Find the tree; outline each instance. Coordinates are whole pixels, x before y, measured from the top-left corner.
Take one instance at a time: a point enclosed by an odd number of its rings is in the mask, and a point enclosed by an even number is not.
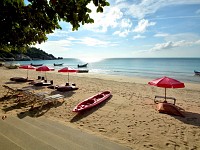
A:
[[[0,41],[0,50],[10,51],[11,50],[23,51],[29,46],[37,43],[41,43],[47,40],[47,34],[53,33],[55,29],[61,29],[60,24],[59,26],[59,21],[64,21],[70,23],[72,26],[72,30],[77,30],[80,26],[80,22],[83,26],[86,23],[94,23],[94,20],[90,16],[91,10],[86,6],[92,1],[97,8],[97,12],[103,12],[103,7],[110,5],[106,0],[28,0],[29,4],[25,6],[24,0],[0,0],[0,34],[1,32]]]

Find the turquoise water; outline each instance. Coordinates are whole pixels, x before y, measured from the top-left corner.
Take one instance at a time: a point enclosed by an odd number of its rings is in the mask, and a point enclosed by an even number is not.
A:
[[[166,76],[178,79],[178,80],[190,82],[200,83],[200,76],[195,76],[194,74],[194,70],[200,71],[200,58],[111,58],[109,59],[105,59],[98,62],[89,63],[87,68],[85,69],[89,69],[89,73],[107,74],[118,75],[137,77],[141,77],[146,78],[146,77],[154,79],[154,78],[158,78],[164,76]],[[66,59],[58,60],[48,60],[26,61],[17,61],[17,63],[24,64],[28,64],[32,63],[35,64],[39,64],[43,63],[43,65],[45,65],[59,69],[68,66],[75,68],[77,68],[77,65],[86,63],[87,62],[82,62],[81,60],[69,58],[64,58]],[[58,66],[54,67],[53,64],[56,63],[64,63],[64,65],[62,66]]]

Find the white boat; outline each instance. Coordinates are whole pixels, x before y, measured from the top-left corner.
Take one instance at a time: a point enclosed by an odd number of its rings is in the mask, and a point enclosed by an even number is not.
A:
[[[18,63],[5,63],[5,65],[4,66],[9,69],[15,69],[19,68],[20,64]]]

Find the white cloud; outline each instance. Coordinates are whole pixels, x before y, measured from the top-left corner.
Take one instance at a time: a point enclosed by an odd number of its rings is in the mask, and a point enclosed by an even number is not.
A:
[[[110,46],[110,44],[111,42],[99,40],[94,38],[86,37],[85,38],[77,39],[77,42],[75,43],[83,44],[89,46],[102,46],[100,47]]]
[[[115,4],[116,2],[116,4],[119,3],[126,1],[127,0],[116,0]]]
[[[141,2],[137,4],[129,4],[128,2],[123,4],[119,4],[119,7],[122,8],[127,9],[126,13],[133,16],[135,18],[142,19],[146,16],[150,14],[152,14],[159,10],[160,8],[172,5],[176,5],[193,4],[200,4],[200,1],[198,0],[141,0]]]
[[[93,24],[86,24],[82,27],[85,29],[97,32],[106,32],[108,28],[109,27],[116,28],[119,24],[120,19],[122,19],[123,15],[123,14],[119,8],[115,7],[113,7],[109,6],[109,8],[107,7],[104,8],[104,12],[102,13],[98,13],[96,12],[96,8],[91,2],[88,6],[92,11],[92,13],[90,13],[91,18],[95,19]]]
[[[157,23],[153,22],[149,22],[148,20],[144,19],[143,19],[139,21],[138,24],[133,31],[136,32],[140,33],[144,33],[146,31],[147,27],[152,26],[153,26]]]
[[[58,29],[54,31],[55,32],[47,35],[50,37],[67,37],[67,35],[71,32],[64,30],[66,31],[62,30],[58,30]]]
[[[150,49],[150,51],[158,51],[167,49],[171,49],[176,47],[191,46],[198,44],[200,44],[200,40],[196,41],[188,41],[183,40],[175,42],[169,41],[165,43],[156,44],[153,48]]]
[[[119,26],[121,30],[119,31],[115,31],[113,34],[113,35],[117,35],[121,37],[127,37],[130,32],[131,26],[132,28],[132,23],[130,19],[122,19],[120,23],[119,22]]]
[[[55,50],[58,55],[60,51],[61,52],[62,52],[70,50],[70,46],[72,45],[71,41],[67,40],[59,40],[57,41],[50,41],[43,43],[34,45],[34,47],[39,48],[43,50],[48,53],[53,54],[55,53]]]
[[[121,31],[116,31],[112,34],[114,35],[117,35],[121,37],[126,37],[129,33],[130,31],[126,29],[127,30]]]
[[[167,33],[158,33],[153,36],[155,37],[166,37],[170,35]]]
[[[135,36],[134,35],[133,39],[141,39],[146,37],[139,34]]]
[[[72,37],[68,37],[67,40],[72,41],[76,40],[76,38]]]
[[[199,40],[194,43],[196,44],[200,44],[200,40]]]
[[[122,28],[131,28],[132,27],[132,23],[130,19],[122,19],[120,24],[118,25]]]
[[[196,12],[196,14],[200,14],[200,10],[199,8]]]
[[[200,36],[198,34],[192,33],[179,33],[177,34],[170,34],[170,36],[166,36],[165,39],[165,41],[174,41],[174,42],[182,40],[189,41],[196,41],[200,39]]]

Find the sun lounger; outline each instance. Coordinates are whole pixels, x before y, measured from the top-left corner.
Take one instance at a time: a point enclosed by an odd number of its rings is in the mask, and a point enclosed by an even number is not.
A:
[[[3,93],[5,93],[4,97],[11,96],[13,96],[19,94],[19,91],[18,93],[17,88],[12,88],[6,85],[1,85],[5,88],[5,92]]]
[[[63,92],[76,90],[79,89],[75,86],[59,86],[55,89],[57,89],[57,91]]]
[[[34,90],[32,87],[23,87],[21,88],[17,88],[17,91],[21,91]]]
[[[33,81],[33,79],[29,79],[24,77],[14,77],[10,78],[11,81],[20,82],[28,82]]]
[[[21,97],[18,98],[17,102],[24,102],[26,101],[27,103],[31,103],[33,107],[37,102],[39,102],[48,95],[48,92],[43,92],[35,93],[35,91],[31,90],[25,90],[20,92],[21,96]]]
[[[48,86],[52,84],[49,82],[38,82],[33,85],[35,86]]]
[[[44,105],[45,105],[49,103],[57,104],[58,100],[63,99],[64,102],[64,96],[60,94],[56,94],[54,95],[50,95],[45,97],[39,100],[42,102],[41,108],[40,106],[41,109]]]
[[[44,81],[34,82],[34,81],[30,83],[33,84],[35,86],[46,86],[53,85],[53,80],[49,81],[45,80]]]
[[[168,97],[160,96],[155,96],[154,101],[154,103],[158,104],[160,102],[156,99],[160,98],[163,99],[170,99],[174,101],[174,106],[176,102],[176,99],[172,97]],[[166,102],[165,100],[164,102]]]

